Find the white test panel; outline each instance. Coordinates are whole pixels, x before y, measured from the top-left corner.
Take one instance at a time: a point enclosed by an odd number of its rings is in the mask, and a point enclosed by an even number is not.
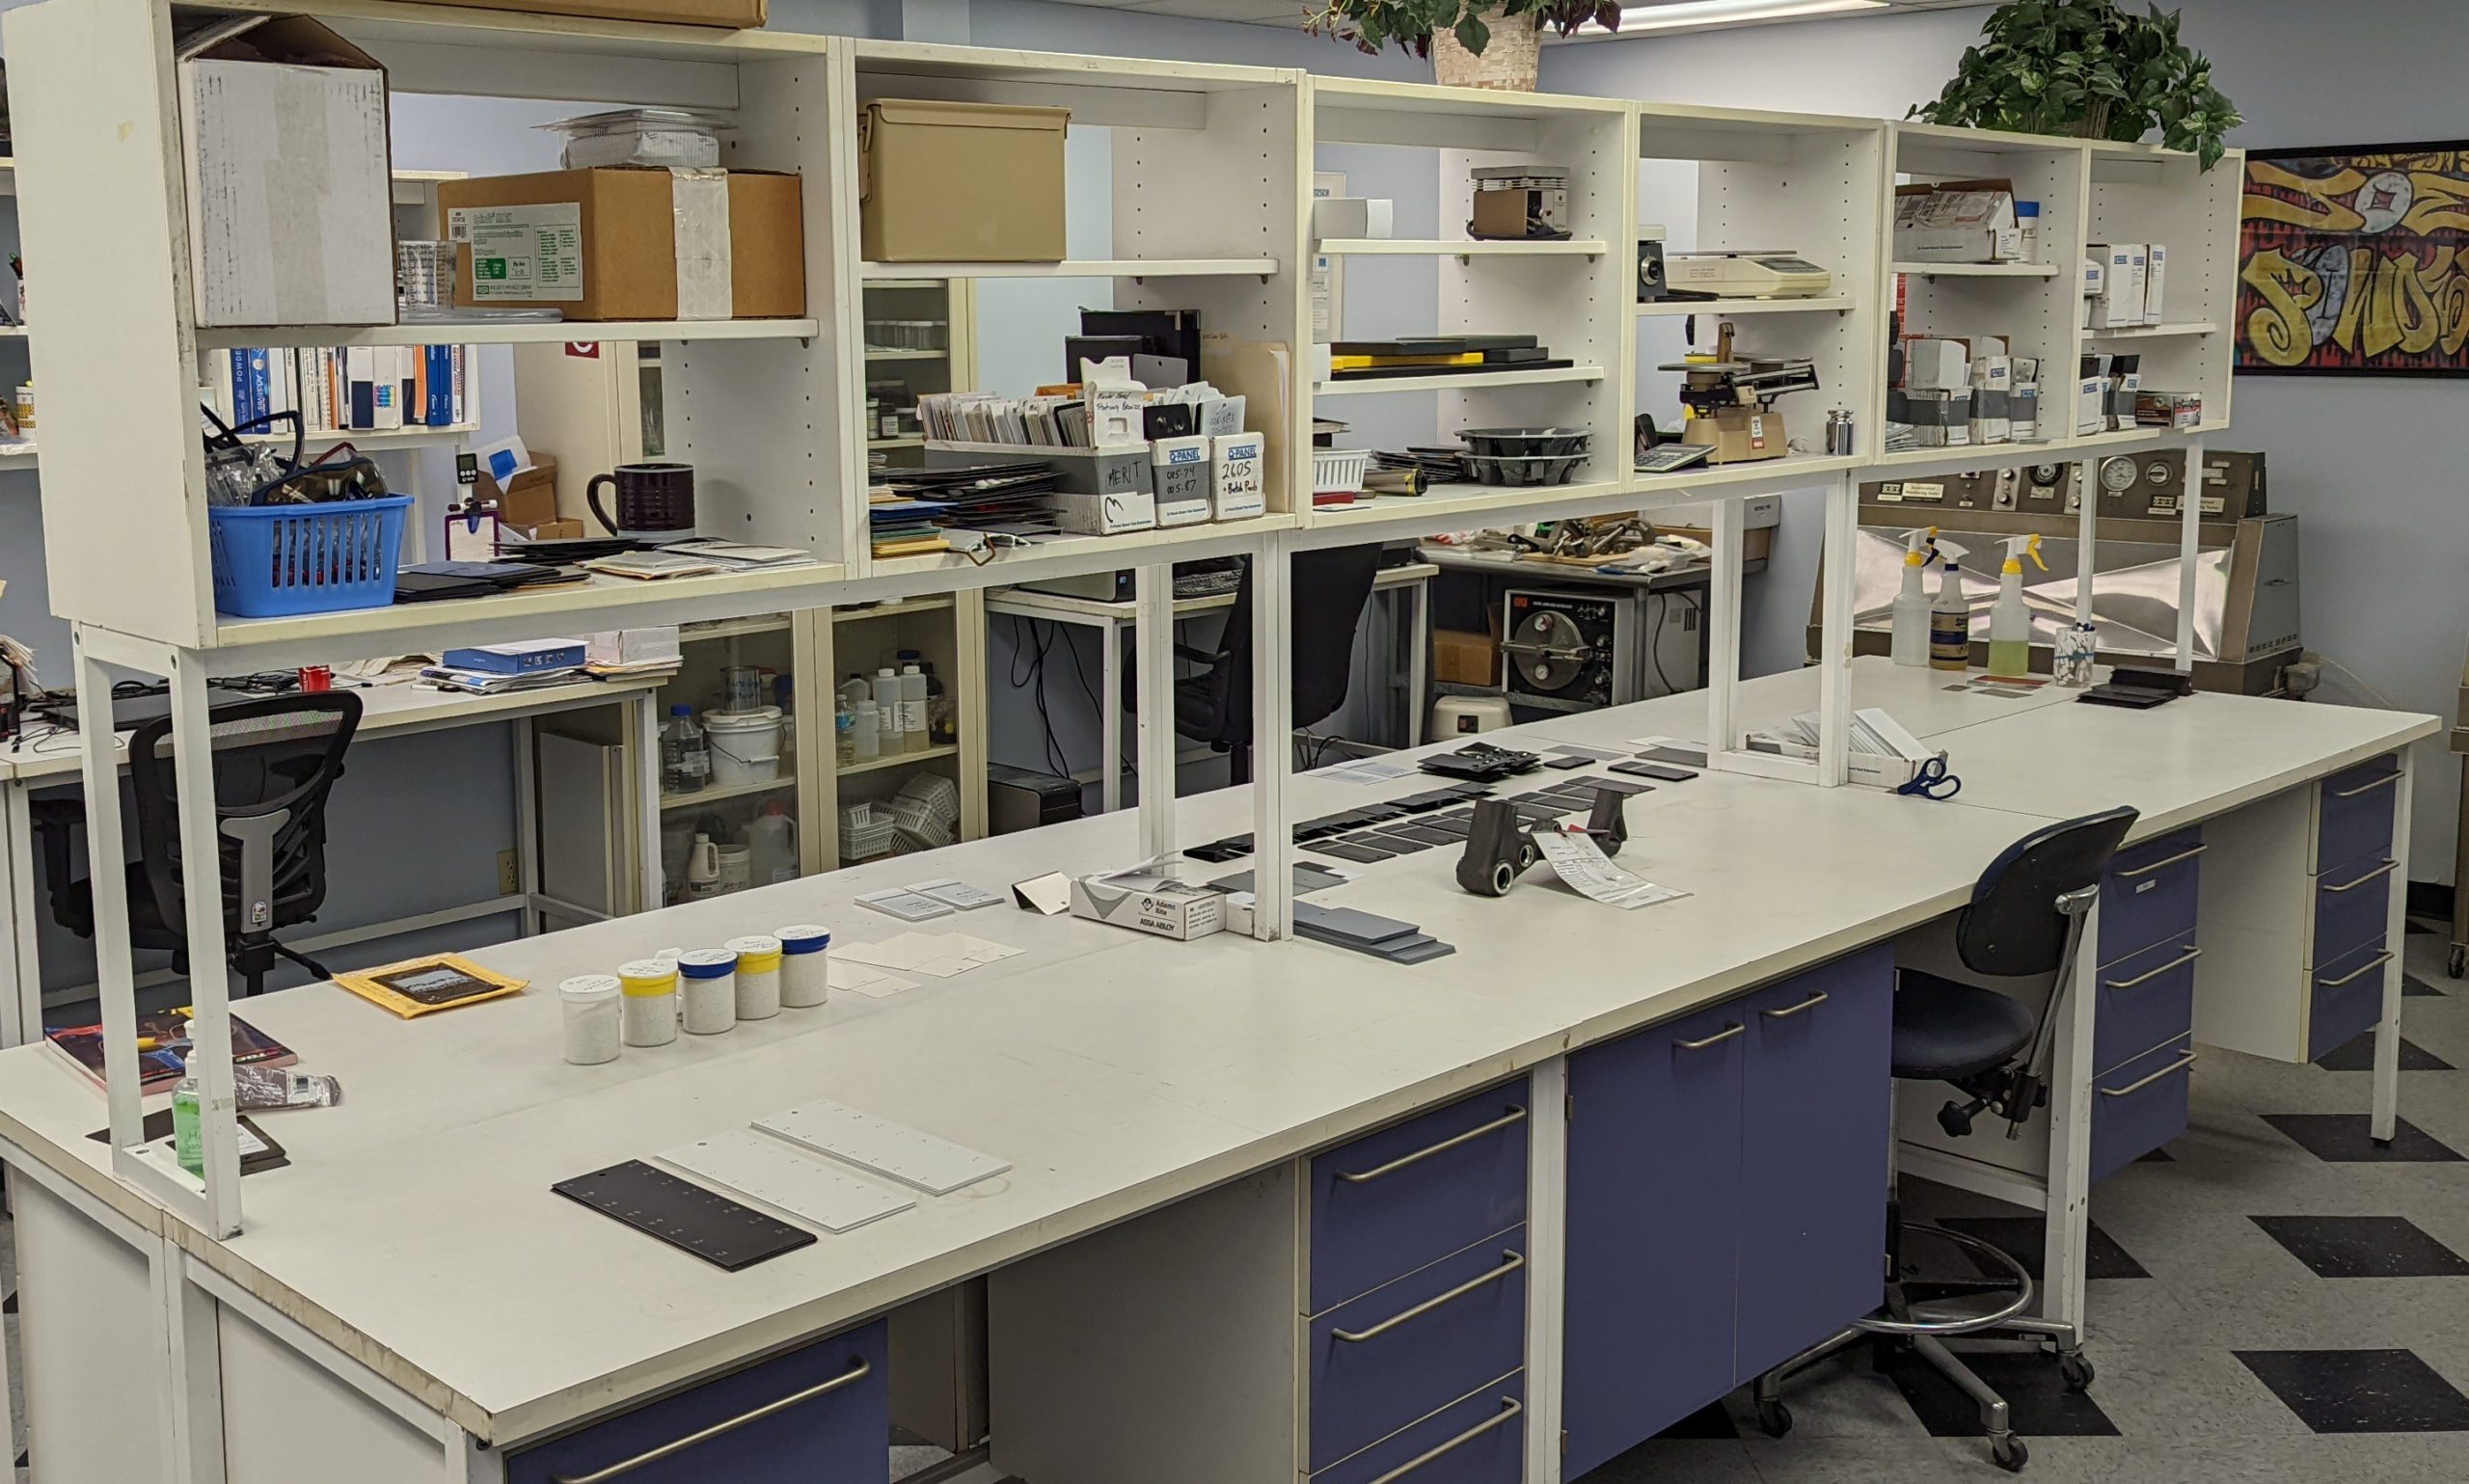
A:
[[[936,1195],[944,1195],[1010,1170],[1010,1163],[830,1100],[816,1100],[756,1120],[755,1126],[797,1144]]]
[[[655,1157],[685,1172],[721,1185],[838,1235],[915,1206],[914,1197],[861,1181],[750,1130],[737,1129],[662,1152]]]

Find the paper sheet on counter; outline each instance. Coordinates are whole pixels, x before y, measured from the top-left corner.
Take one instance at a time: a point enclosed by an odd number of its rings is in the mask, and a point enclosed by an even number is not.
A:
[[[916,983],[861,963],[848,961],[840,952],[835,951],[829,957],[827,968],[828,987],[834,993],[855,993],[879,998],[892,996],[917,987]]]
[[[1532,834],[1544,859],[1565,884],[1589,899],[1625,909],[1633,909],[1687,896],[1686,892],[1657,885],[1620,868],[1605,855],[1598,842],[1588,835],[1539,829]]]

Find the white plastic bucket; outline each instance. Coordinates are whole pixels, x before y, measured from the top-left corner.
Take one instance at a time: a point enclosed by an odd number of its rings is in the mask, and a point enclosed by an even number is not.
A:
[[[778,708],[766,706],[744,712],[711,712],[702,717],[715,785],[741,785],[777,780],[780,774],[782,717]]]

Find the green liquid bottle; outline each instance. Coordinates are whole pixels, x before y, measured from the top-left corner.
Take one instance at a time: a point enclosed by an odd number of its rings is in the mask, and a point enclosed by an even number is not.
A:
[[[172,1103],[175,1153],[180,1168],[203,1178],[203,1161],[201,1107],[202,1086],[198,1078],[192,1074],[183,1078],[174,1091]]]

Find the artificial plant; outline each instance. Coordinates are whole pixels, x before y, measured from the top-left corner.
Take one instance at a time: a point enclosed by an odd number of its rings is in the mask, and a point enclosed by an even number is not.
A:
[[[2156,5],[2140,17],[2122,10],[2111,0],[2010,0],[1986,18],[1980,42],[1965,50],[1954,77],[1935,101],[1914,106],[1910,117],[1942,124],[2137,143],[2157,125],[2167,148],[2195,152],[2207,171],[2225,153],[2225,135],[2243,121],[2232,102],[2212,85],[2211,62],[2180,40],[2180,13],[2164,13]]]
[[[1618,0],[1328,0],[1319,8],[1306,12],[1305,26],[1312,33],[1352,42],[1362,53],[1376,55],[1391,45],[1427,59],[1435,31],[1448,30],[1468,52],[1480,55],[1489,42],[1492,21],[1525,17],[1567,37],[1590,21],[1607,30],[1617,30],[1622,10]]]

